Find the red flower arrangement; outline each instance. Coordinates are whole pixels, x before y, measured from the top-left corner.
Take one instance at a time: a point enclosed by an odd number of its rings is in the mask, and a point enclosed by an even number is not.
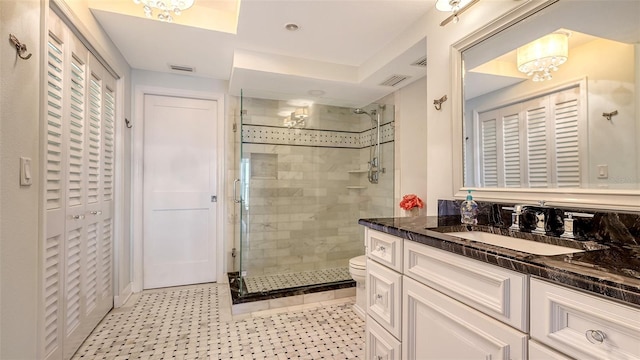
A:
[[[407,194],[409,195],[404,195],[399,205],[402,209],[406,210],[410,210],[416,207],[420,208],[424,208],[424,203],[422,199],[420,199],[417,195],[413,194]]]

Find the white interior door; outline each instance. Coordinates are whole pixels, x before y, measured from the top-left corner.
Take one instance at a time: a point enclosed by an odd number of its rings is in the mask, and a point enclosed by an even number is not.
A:
[[[144,95],[144,232],[143,238],[144,256],[143,285],[145,289],[216,281],[216,269],[215,237],[216,229],[216,204],[213,200],[216,187],[216,139],[217,101],[152,95]]]

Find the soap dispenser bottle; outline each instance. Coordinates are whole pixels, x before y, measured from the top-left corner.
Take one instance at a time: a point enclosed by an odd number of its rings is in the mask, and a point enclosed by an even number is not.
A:
[[[460,209],[461,217],[461,224],[476,225],[477,223],[478,205],[473,199],[471,194],[471,190],[468,190],[468,194],[465,201],[461,205]]]

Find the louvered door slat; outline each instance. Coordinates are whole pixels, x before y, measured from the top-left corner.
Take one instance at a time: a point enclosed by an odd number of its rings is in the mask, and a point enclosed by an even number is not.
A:
[[[100,79],[92,75],[90,80],[89,103],[89,111],[88,145],[88,157],[87,200],[88,204],[99,202],[101,157],[101,128],[102,106],[102,88]]]
[[[101,287],[101,296],[104,298],[110,298],[113,291],[112,286],[112,251],[111,251],[113,244],[113,229],[112,218],[107,218],[102,222],[101,245],[101,277],[100,281]]]
[[[555,123],[556,145],[556,169],[557,183],[558,187],[580,187],[580,177],[581,171],[580,167],[578,121],[578,99],[573,99],[555,105]]]
[[[60,293],[60,256],[61,236],[57,235],[52,237],[47,238],[45,242],[44,271],[44,330],[43,334],[44,340],[44,348],[45,354],[49,354],[57,349],[60,340],[59,333],[60,323],[59,319]]]
[[[547,187],[549,182],[547,165],[548,161],[546,130],[547,110],[545,107],[531,109],[526,111],[527,143],[528,165],[529,187]]]
[[[504,167],[505,187],[521,187],[521,182],[520,145],[520,123],[519,114],[516,113],[503,118],[503,125]]]
[[[87,226],[87,247],[86,260],[87,264],[86,275],[86,312],[89,313],[95,308],[97,300],[97,278],[98,232],[98,223],[92,223]]]
[[[104,132],[104,150],[103,171],[104,175],[103,184],[103,193],[104,201],[110,201],[113,199],[114,161],[115,116],[115,92],[106,86],[104,94],[104,110],[103,124]]]
[[[58,209],[62,208],[62,179],[61,175],[63,163],[62,154],[63,130],[62,126],[63,110],[63,59],[62,44],[53,34],[49,34],[48,42],[47,73],[47,114],[46,118],[47,124],[46,165],[46,206],[47,210]]]
[[[66,281],[66,323],[67,335],[71,333],[80,325],[81,307],[81,241],[82,229],[79,228],[68,231],[67,246],[67,260]]]
[[[69,85],[68,90],[70,95],[69,112],[68,178],[68,206],[72,207],[84,204],[83,193],[83,175],[84,171],[83,166],[84,153],[85,109],[85,63],[74,54],[71,55]]]
[[[497,132],[496,119],[488,119],[483,121],[482,122],[481,132],[482,144],[482,168],[483,186],[488,187],[498,187],[498,165]]]

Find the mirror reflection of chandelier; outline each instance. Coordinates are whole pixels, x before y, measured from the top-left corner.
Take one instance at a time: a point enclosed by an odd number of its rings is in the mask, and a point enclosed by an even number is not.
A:
[[[168,22],[173,22],[173,16],[179,16],[185,10],[193,6],[195,0],[132,0],[136,4],[142,4],[145,16],[149,18],[153,17],[153,11],[158,10],[159,12],[157,16],[158,20]]]
[[[559,66],[566,62],[568,58],[568,33],[553,33],[542,37],[517,49],[517,66],[519,71],[532,77],[533,81],[538,82],[552,79],[551,72],[557,71]]]

